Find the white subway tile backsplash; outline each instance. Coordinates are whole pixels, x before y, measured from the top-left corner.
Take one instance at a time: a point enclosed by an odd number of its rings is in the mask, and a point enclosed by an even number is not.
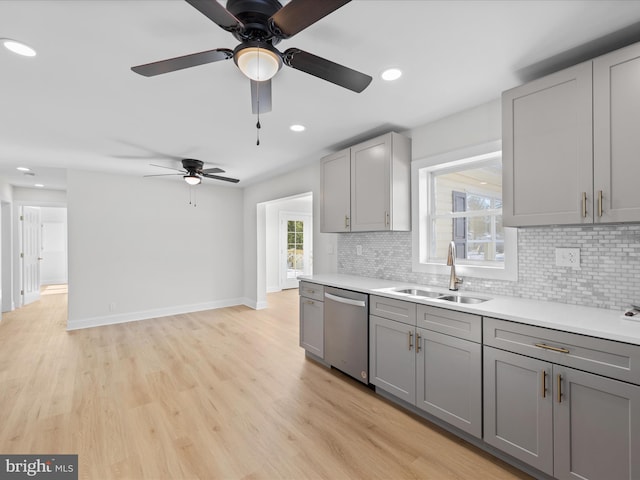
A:
[[[519,280],[515,282],[466,278],[461,290],[491,292],[496,294],[538,299],[610,309],[623,309],[631,303],[640,304],[640,224],[628,224],[626,225],[547,227],[519,229],[518,236],[519,264]],[[447,285],[448,276],[412,272],[411,232],[367,232],[342,234],[338,235],[338,272],[348,274],[443,287]],[[559,247],[580,248],[580,269],[555,266],[555,250]],[[356,255],[356,245],[362,245],[362,255]]]

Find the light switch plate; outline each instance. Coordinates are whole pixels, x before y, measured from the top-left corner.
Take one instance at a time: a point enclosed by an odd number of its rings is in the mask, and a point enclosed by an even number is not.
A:
[[[576,269],[580,269],[580,248],[555,248],[556,258],[556,266],[566,266],[571,267]]]

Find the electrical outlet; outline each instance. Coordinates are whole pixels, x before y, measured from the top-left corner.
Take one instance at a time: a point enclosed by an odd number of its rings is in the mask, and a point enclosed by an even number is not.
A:
[[[363,255],[362,254],[362,247],[361,245],[357,245],[356,248],[356,254],[359,256]]]
[[[580,248],[555,248],[556,258],[556,266],[565,266],[572,267],[576,269],[580,269]]]

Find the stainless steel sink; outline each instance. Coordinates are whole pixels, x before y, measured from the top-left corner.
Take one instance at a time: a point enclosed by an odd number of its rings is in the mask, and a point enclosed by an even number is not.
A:
[[[475,304],[484,302],[489,299],[486,299],[475,297],[455,295],[443,295],[438,297],[438,299],[456,303],[469,304]]]
[[[399,293],[407,294],[413,296],[417,296],[433,298],[438,298],[443,294],[436,292],[431,291],[416,289],[399,289],[394,292]]]

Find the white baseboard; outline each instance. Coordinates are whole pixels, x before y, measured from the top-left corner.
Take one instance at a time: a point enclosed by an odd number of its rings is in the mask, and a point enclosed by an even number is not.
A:
[[[268,293],[272,293],[279,292],[282,290],[280,286],[278,285],[267,286],[266,291]]]
[[[130,322],[194,312],[221,308],[239,305],[245,305],[254,308],[247,304],[246,299],[239,299],[232,299],[207,302],[196,304],[162,308],[143,311],[125,313],[113,315],[108,315],[67,321],[67,331]]]

